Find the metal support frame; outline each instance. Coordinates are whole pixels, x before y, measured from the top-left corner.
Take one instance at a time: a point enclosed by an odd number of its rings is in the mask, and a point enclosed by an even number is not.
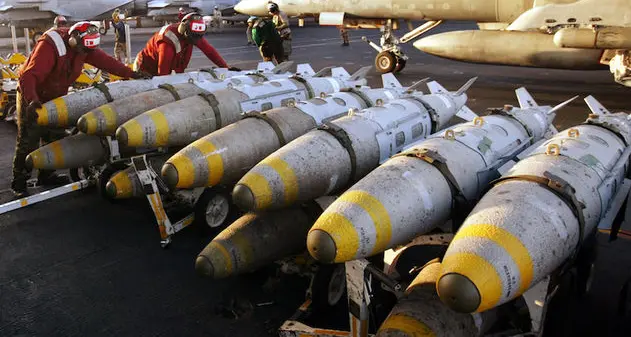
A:
[[[167,191],[168,189],[158,175],[147,162],[147,155],[139,155],[131,158],[131,163],[143,187],[143,190],[148,200],[156,219],[160,234],[161,240],[161,246],[165,249],[172,241],[171,236],[188,226],[194,221],[194,213],[189,214],[182,219],[174,223],[169,218],[166,212],[160,190]]]
[[[390,276],[380,271],[366,260],[362,259],[345,263],[346,271],[346,280],[349,308],[349,314],[351,331],[342,331],[313,328],[298,321],[308,314],[311,300],[307,300],[290,319],[284,322],[279,331],[280,337],[326,337],[341,336],[364,337],[373,336],[368,333],[368,308],[371,302],[372,290],[371,286],[373,277],[380,281],[383,288],[394,293],[399,299],[404,293],[404,285],[400,284]],[[532,329],[528,332],[511,336],[542,336],[548,305],[559,287],[551,283],[551,277],[548,276],[527,291],[522,295],[528,308]],[[406,248],[419,245],[448,245],[453,238],[454,234],[446,233],[444,234],[421,235],[407,245],[386,251],[384,256],[385,268],[387,270],[398,254]]]
[[[46,191],[31,195],[27,197],[0,205],[0,214],[2,214],[18,209],[22,208],[44,201],[63,195],[89,187],[94,184],[91,180],[85,179],[78,182],[75,182]]]

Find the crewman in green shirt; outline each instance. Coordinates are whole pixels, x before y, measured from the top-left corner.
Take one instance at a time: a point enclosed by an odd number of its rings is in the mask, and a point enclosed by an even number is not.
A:
[[[254,23],[252,30],[252,37],[259,49],[264,61],[274,61],[279,64],[285,61],[285,59],[282,42],[279,32],[276,29],[275,25],[271,20],[263,18],[258,18]]]

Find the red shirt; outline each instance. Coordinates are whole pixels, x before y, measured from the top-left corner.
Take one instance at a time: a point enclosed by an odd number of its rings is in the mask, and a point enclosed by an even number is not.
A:
[[[99,49],[84,53],[78,53],[68,45],[68,27],[48,30],[38,41],[32,53],[21,69],[18,81],[18,86],[23,97],[28,103],[37,100],[43,103],[67,94],[69,88],[81,74],[85,62],[86,63],[112,74],[123,77],[131,77],[133,73],[131,69]]]
[[[153,75],[167,75],[174,71],[177,73],[183,73],[188,66],[192,55],[193,45],[183,36],[177,30],[179,24],[173,24],[164,27],[157,33],[152,36],[143,50],[138,55],[138,63],[139,69]],[[210,60],[219,67],[227,68],[228,66],[224,59],[220,56],[216,49],[209,44],[204,38],[198,40],[195,46],[199,48],[206,56]],[[178,41],[180,50],[176,52],[176,47],[174,39]]]

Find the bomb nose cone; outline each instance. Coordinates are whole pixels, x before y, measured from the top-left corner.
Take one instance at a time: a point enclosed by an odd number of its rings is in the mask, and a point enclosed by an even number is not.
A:
[[[117,196],[117,187],[115,183],[116,182],[110,181],[107,182],[105,189],[106,194],[108,198],[115,199]]]
[[[237,184],[234,188],[232,194],[233,201],[235,205],[236,205],[243,210],[249,212],[256,210],[256,202],[255,197],[251,189],[247,186],[241,184]]]
[[[199,275],[209,277],[213,277],[214,275],[214,268],[212,262],[206,257],[201,255],[196,258],[195,265],[195,269],[198,274]]]
[[[170,163],[166,163],[162,168],[161,170],[161,174],[163,178],[163,180],[167,185],[170,189],[175,189],[177,185],[179,180],[178,170],[177,169],[174,165]]]
[[[480,293],[474,283],[466,277],[460,274],[451,273],[443,276],[437,281],[437,288],[441,301],[446,305],[455,311],[463,313],[471,313],[476,311],[480,305],[481,301]]]
[[[335,242],[328,232],[320,230],[316,230],[311,231],[308,235],[307,240],[307,246],[308,250],[312,257],[313,257],[320,262],[325,263],[333,263],[335,260],[337,249]]]
[[[25,160],[25,167],[27,171],[32,171],[33,169],[33,161],[34,161],[31,154],[28,154]]]
[[[116,132],[116,138],[120,145],[123,146],[127,146],[128,144],[128,134],[126,129],[122,127],[119,127]]]
[[[81,116],[77,122],[77,129],[83,133],[88,133],[88,122],[86,117],[85,116]]]

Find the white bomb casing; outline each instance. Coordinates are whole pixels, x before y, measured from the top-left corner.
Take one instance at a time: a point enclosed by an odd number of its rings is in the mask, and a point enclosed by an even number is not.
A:
[[[489,116],[476,118],[471,122],[459,124],[412,145],[408,149],[392,158],[351,187],[323,213],[310,232],[308,247],[311,254],[318,260],[325,263],[340,263],[381,253],[388,249],[411,241],[417,236],[428,232],[446,222],[456,212],[464,212],[470,203],[478,199],[483,190],[490,181],[499,177],[498,169],[528,147],[542,138],[555,115],[555,111],[570,102],[564,102],[556,107],[538,106],[524,87],[515,91],[521,104],[520,108],[507,107],[493,110]]]
[[[595,111],[585,123],[561,132],[534,149],[527,149],[528,155],[516,164],[496,182],[475,207],[456,234],[448,249],[443,262],[443,270],[436,286],[442,301],[456,311],[463,312],[484,311],[514,299],[561,266],[578,252],[583,240],[594,233],[599,221],[608,210],[613,197],[622,183],[628,168],[631,134],[631,121],[626,113],[608,114],[599,114]]]

